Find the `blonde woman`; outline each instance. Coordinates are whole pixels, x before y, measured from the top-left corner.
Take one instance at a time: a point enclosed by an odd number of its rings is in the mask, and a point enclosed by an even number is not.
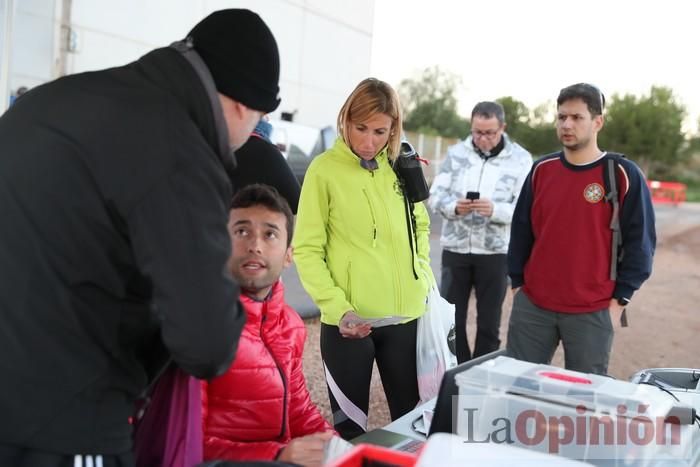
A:
[[[340,110],[337,123],[339,136],[333,147],[316,158],[309,167],[302,188],[297,221],[297,235],[294,242],[295,259],[302,284],[321,311],[321,348],[335,429],[348,440],[366,431],[372,366],[376,359],[393,420],[416,407],[419,398],[416,376],[416,320],[424,313],[428,282],[421,271],[429,262],[429,219],[423,203],[412,205],[416,228],[409,234],[404,197],[391,164],[398,152],[402,128],[400,104],[396,92],[385,82],[370,78],[361,82],[350,95]],[[398,316],[396,324],[372,327],[371,320]]]

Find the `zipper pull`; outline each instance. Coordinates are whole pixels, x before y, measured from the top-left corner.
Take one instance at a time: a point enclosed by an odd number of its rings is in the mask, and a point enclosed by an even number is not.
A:
[[[377,231],[376,224],[373,228],[373,241],[372,245],[374,249],[376,247]]]

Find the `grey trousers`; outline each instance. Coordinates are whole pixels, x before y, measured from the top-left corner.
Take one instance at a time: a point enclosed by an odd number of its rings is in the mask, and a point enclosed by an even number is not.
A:
[[[566,369],[582,372],[606,375],[614,333],[608,309],[586,313],[562,313],[542,309],[533,304],[521,289],[514,297],[507,338],[507,355],[528,362],[549,364],[560,341],[564,347]]]

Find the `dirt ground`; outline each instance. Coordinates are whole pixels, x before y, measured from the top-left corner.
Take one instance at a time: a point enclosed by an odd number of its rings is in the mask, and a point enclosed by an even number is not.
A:
[[[700,226],[670,226],[658,233],[658,241],[652,276],[635,295],[628,312],[630,327],[621,329],[615,337],[609,369],[610,374],[616,378],[626,380],[637,371],[647,368],[664,367],[700,368],[700,265]],[[326,418],[330,420],[330,412],[319,348],[319,320],[306,321],[308,334],[304,357],[304,369],[312,399],[319,407]],[[372,386],[369,420],[369,430],[384,425],[390,421],[381,383],[375,367]],[[505,302],[501,330],[501,339],[505,342],[512,297],[508,294]],[[467,326],[470,340],[473,344],[475,323],[472,303]],[[563,355],[560,347],[552,364],[563,367]]]

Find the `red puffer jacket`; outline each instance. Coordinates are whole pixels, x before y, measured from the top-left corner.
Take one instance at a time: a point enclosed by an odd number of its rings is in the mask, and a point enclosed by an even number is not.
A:
[[[332,430],[311,400],[306,386],[302,368],[302,355],[306,333],[303,322],[294,310],[284,303],[284,290],[280,280],[273,287],[271,294],[264,302],[258,302],[242,294],[240,299],[246,312],[247,321],[241,335],[235,361],[224,375],[202,384],[204,444],[204,459],[251,460],[272,460],[291,439],[322,431]]]

